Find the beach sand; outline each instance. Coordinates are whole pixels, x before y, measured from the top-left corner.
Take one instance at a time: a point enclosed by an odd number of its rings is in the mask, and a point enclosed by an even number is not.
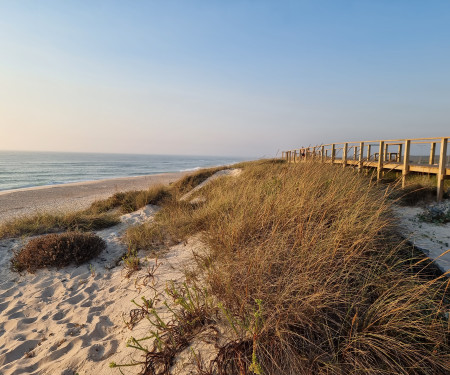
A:
[[[13,249],[20,247],[22,240],[0,240],[0,375],[20,374],[85,375],[119,374],[118,369],[109,368],[109,362],[126,363],[142,359],[136,351],[126,347],[127,340],[132,336],[139,338],[148,335],[149,325],[147,320],[141,321],[131,331],[124,322],[130,320],[129,312],[136,307],[131,301],[141,302],[142,295],[148,299],[163,293],[168,283],[184,281],[183,269],[192,262],[192,251],[200,246],[193,241],[172,247],[158,260],[151,257],[147,258],[144,252],[139,253],[143,269],[127,278],[123,266],[115,264],[126,251],[126,247],[120,240],[120,236],[128,226],[151,220],[158,208],[154,206],[148,206],[138,211],[121,217],[122,224],[96,233],[107,242],[107,249],[98,257],[87,264],[59,269],[52,268],[40,270],[33,274],[20,275],[10,270],[9,263]],[[160,302],[155,306],[160,314],[167,313],[165,306]],[[139,368],[129,368],[126,373],[137,373]],[[153,278],[146,277],[153,268]]]
[[[146,189],[152,185],[163,184],[170,184],[189,172],[179,172],[177,173],[170,173],[110,179],[58,185],[4,191],[0,192],[0,223],[4,222],[19,216],[32,214],[37,212],[73,210],[78,210],[87,208],[93,201],[106,198],[117,192],[133,190],[141,190]]]
[[[127,273],[120,261],[127,249],[120,237],[128,227],[152,220],[160,207],[149,205],[137,211],[121,216],[121,223],[113,227],[96,232],[107,244],[106,249],[96,258],[86,264],[58,269],[52,268],[39,270],[34,274],[19,274],[11,270],[9,266],[13,252],[21,247],[27,239],[0,239],[0,375],[26,374],[89,375],[120,374],[119,370],[108,367],[111,361],[121,364],[143,360],[140,352],[126,346],[126,342],[131,336],[138,338],[148,336],[151,326],[145,318],[132,328],[125,323],[130,320],[130,312],[137,307],[132,301],[142,303],[141,297],[153,300],[157,312],[164,319],[170,319],[172,315],[164,304],[166,287],[171,283],[180,284],[185,281],[184,270],[193,267],[193,252],[200,253],[206,248],[196,237],[158,254],[158,258],[147,252],[138,252],[142,268],[128,278]],[[144,188],[153,183],[167,183],[178,178],[183,174],[170,174],[132,179],[120,179],[68,185],[57,187],[26,190],[16,196],[8,212],[20,209],[25,214],[27,207],[17,207],[20,203],[20,196],[26,197],[35,210],[36,204],[33,199],[43,199],[38,206],[44,209],[71,207],[73,203],[80,208],[93,200],[111,195],[115,191]],[[193,369],[190,349],[186,349],[177,358],[173,374],[186,375]],[[197,353],[201,353],[204,359],[212,358],[216,351],[213,344],[203,342],[193,343]],[[123,367],[124,374],[135,374],[139,372],[139,367]],[[239,175],[235,169],[219,175]],[[3,199],[11,197],[11,193],[2,194]]]

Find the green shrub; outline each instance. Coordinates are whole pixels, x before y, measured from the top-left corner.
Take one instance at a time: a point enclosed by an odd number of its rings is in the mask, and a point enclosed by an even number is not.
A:
[[[69,232],[58,234],[50,234],[35,238],[31,240],[21,249],[15,253],[11,261],[13,269],[19,272],[26,271],[32,273],[41,268],[48,267],[63,267],[72,264],[78,265],[86,262],[94,258],[106,248],[106,243],[99,237],[92,233]]]

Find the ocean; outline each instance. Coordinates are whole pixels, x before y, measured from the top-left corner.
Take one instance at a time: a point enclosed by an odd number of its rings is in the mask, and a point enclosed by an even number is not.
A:
[[[249,159],[234,157],[161,155],[115,154],[87,153],[36,152],[0,151],[0,191],[23,188],[43,186],[112,178],[148,175],[162,173],[197,170],[201,168],[231,164]]]

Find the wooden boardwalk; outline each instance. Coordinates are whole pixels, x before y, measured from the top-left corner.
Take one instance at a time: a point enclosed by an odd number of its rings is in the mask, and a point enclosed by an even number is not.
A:
[[[310,159],[318,160],[325,163],[340,164],[344,166],[355,166],[360,173],[365,169],[375,169],[377,173],[377,178],[381,179],[385,171],[398,171],[402,173],[402,186],[404,188],[407,174],[416,172],[437,175],[437,200],[441,202],[444,192],[444,180],[450,177],[450,165],[447,160],[448,141],[449,137],[441,137],[439,138],[421,138],[397,140],[383,140],[324,144],[296,149],[282,152],[282,158],[290,162],[299,162]],[[424,145],[428,144],[430,149],[428,164],[417,163],[411,160],[410,152],[413,145]],[[438,151],[438,159],[436,154]]]

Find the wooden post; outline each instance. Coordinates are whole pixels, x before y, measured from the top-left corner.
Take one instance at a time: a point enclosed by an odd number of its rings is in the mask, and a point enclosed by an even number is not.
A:
[[[379,181],[381,179],[383,170],[383,165],[384,147],[384,141],[380,141],[379,144],[378,160],[377,177],[377,181]]]
[[[402,152],[402,144],[398,144],[398,153],[397,162],[400,163],[402,159],[401,160]]]
[[[364,144],[365,143],[361,142],[359,148],[360,149],[359,156],[358,172],[360,172],[361,173],[363,169],[363,165],[364,149]]]
[[[405,150],[403,158],[402,180],[402,188],[405,188],[406,184],[406,176],[408,175],[409,171],[409,167],[410,149],[411,141],[409,140],[405,140]]]
[[[347,163],[348,144],[349,143],[344,143],[343,154],[342,164],[344,168],[346,167]]]
[[[334,164],[335,158],[335,153],[336,155],[335,150],[336,152],[335,148],[335,144],[332,144],[331,155],[331,163]]]
[[[444,185],[446,174],[446,162],[447,150],[448,138],[442,138],[441,140],[440,151],[439,166],[437,178],[437,201],[439,202],[443,199],[444,189]]]
[[[429,160],[429,164],[432,165],[435,163],[435,156],[436,146],[436,142],[432,142],[431,145],[430,155]]]
[[[367,160],[370,161],[371,155],[371,145],[369,144],[367,148]]]
[[[384,160],[382,161],[389,161],[388,156],[388,148],[389,144],[386,143],[385,145],[385,149],[384,154],[380,154],[380,155],[384,155]]]
[[[325,150],[324,152],[325,146],[322,145],[321,148],[321,162],[324,163],[325,161]]]

